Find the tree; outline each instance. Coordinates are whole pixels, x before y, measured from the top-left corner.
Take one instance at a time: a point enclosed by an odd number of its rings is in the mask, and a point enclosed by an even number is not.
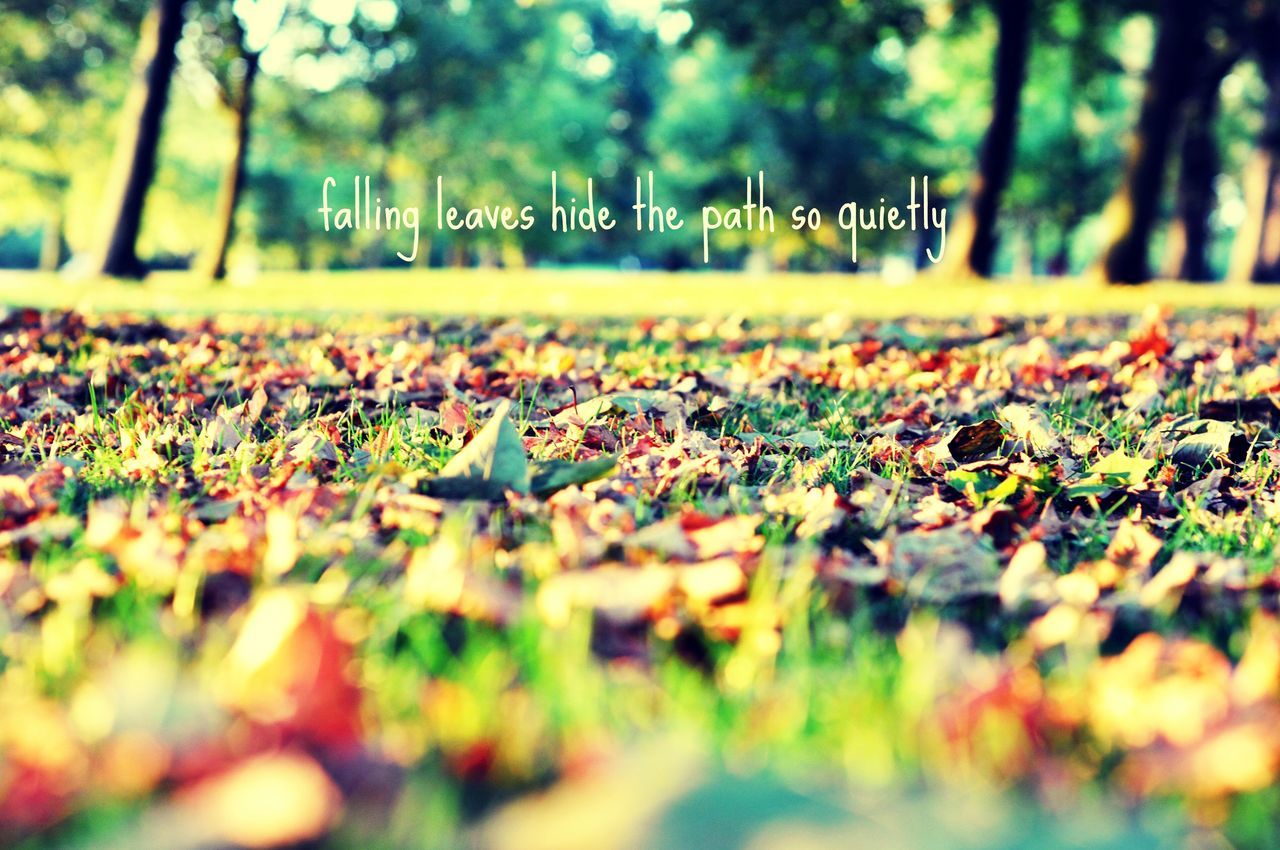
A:
[[[931,136],[903,97],[908,77],[902,56],[926,29],[921,7],[910,0],[852,4],[831,0],[814,0],[783,4],[760,0],[696,0],[688,5],[694,20],[693,37],[712,32],[748,58],[755,122],[765,125],[776,152],[773,162],[758,162],[743,173],[725,173],[722,185],[707,187],[717,197],[741,198],[743,178],[767,163],[775,192],[794,192],[788,203],[804,203],[833,216],[844,202],[864,198],[877,187],[905,185],[911,175],[921,173],[920,149]],[[848,266],[848,248],[831,237],[822,247],[821,263],[829,267],[831,252],[838,251]],[[882,232],[868,235],[865,247],[874,251],[890,238]],[[817,240],[836,232],[831,228],[808,237]]]
[[[286,10],[286,0],[237,0],[233,3],[219,2],[214,9],[213,31],[217,33],[224,27],[230,31],[230,39],[214,35],[204,51],[223,106],[230,116],[233,130],[233,148],[219,190],[212,238],[200,262],[200,272],[214,281],[225,279],[227,269],[227,256],[236,235],[236,215],[247,181],[247,164],[250,146],[254,88],[260,70],[262,52],[280,26]]]
[[[997,223],[1002,197],[1013,169],[1021,96],[1026,77],[1031,38],[1031,0],[991,0],[998,33],[993,68],[992,116],[981,146],[968,200],[968,212],[953,239],[953,255],[958,263],[952,270],[984,277],[991,276],[997,243]]]
[[[786,93],[805,92],[811,107],[821,103],[833,79],[845,84],[835,98],[856,117],[832,138],[846,154],[851,148],[846,137],[879,120],[881,146],[890,130],[898,139],[900,160],[911,173],[912,152],[928,130],[894,115],[894,80],[872,61],[872,52],[890,33],[901,45],[918,39],[926,18],[920,6],[906,1],[875,4],[833,4],[821,0],[785,5],[699,0],[692,5],[700,21],[721,31],[731,44],[746,47],[757,57],[757,70],[769,89]],[[1034,0],[963,0],[954,4],[961,28],[972,21],[977,10],[990,7],[997,28],[991,117],[983,137],[968,194],[968,210],[950,239],[948,269],[955,274],[989,276],[994,266],[999,210],[1013,170],[1020,104],[1032,39]],[[798,137],[793,156],[817,172],[815,190],[844,188],[832,174],[849,174],[835,156],[826,164],[814,154],[826,146],[822,131],[833,123],[819,114],[793,115],[779,125],[783,137]],[[840,57],[824,68],[824,50],[837,50]]]
[[[1186,109],[1180,148],[1174,219],[1170,226],[1165,271],[1167,276],[1195,282],[1210,281],[1213,276],[1209,264],[1210,218],[1215,206],[1215,182],[1221,167],[1215,128],[1219,107],[1221,82],[1239,58],[1239,52],[1233,47],[1219,52],[1207,64],[1207,70],[1196,82]]]
[[[239,93],[228,97],[223,103],[232,113],[234,136],[234,149],[220,188],[213,239],[204,259],[202,270],[211,280],[218,281],[225,279],[227,256],[235,236],[236,212],[246,184],[254,83],[260,67],[260,52],[246,51],[243,57],[244,69]]]
[[[102,243],[93,257],[96,271],[107,275],[140,278],[146,271],[135,252],[148,190],[154,176],[163,120],[176,61],[176,47],[182,32],[186,0],[156,0],[143,25],[134,62],[135,79],[122,111],[120,127],[102,206]]]
[[[7,35],[0,43],[0,108],[0,125],[17,130],[0,143],[0,207],[14,216],[0,216],[0,226],[22,225],[23,210],[36,209],[42,219],[39,268],[51,271],[62,264],[67,247],[64,229],[67,195],[76,166],[93,157],[96,138],[96,115],[81,107],[86,100],[105,97],[96,84],[115,73],[127,29],[138,25],[137,3],[124,0],[67,7],[29,0],[12,0],[0,14],[0,30]]]
[[[1123,183],[1108,205],[1105,215],[1110,236],[1102,260],[1102,270],[1107,282],[1123,284],[1142,283],[1151,277],[1148,258],[1150,241],[1158,220],[1160,201],[1172,139],[1178,127],[1182,109],[1192,94],[1198,74],[1203,72],[1208,50],[1205,34],[1209,23],[1205,3],[1200,0],[1164,0],[1157,18],[1156,43],[1147,75],[1146,89],[1139,116],[1132,134],[1129,156]]]
[[[1114,32],[1125,11],[1115,3],[1106,6],[1059,0],[1034,30],[1031,60],[1022,98],[1014,169],[1002,204],[1002,219],[1017,226],[1024,240],[1030,273],[1067,274],[1079,265],[1079,226],[1105,205],[1114,188],[1114,176],[1124,165],[1124,150],[1117,141],[1128,128],[1130,99],[1124,92],[1123,67],[1114,54]]]
[[[1250,45],[1267,87],[1262,127],[1252,156],[1245,169],[1243,177],[1247,214],[1233,244],[1228,279],[1237,282],[1250,280],[1265,283],[1280,282],[1280,58],[1275,47],[1280,39],[1280,10],[1274,2],[1252,4],[1250,19]]]
[[[401,1],[394,21],[364,15],[360,6],[350,23],[351,39],[348,49],[362,52],[366,57],[363,74],[348,83],[358,85],[376,101],[380,109],[373,134],[379,151],[377,185],[389,186],[393,180],[391,166],[401,136],[409,128],[431,122],[446,107],[474,107],[495,95],[495,88],[505,80],[507,70],[520,59],[530,39],[540,32],[543,9],[525,10],[506,0],[475,0],[469,3],[452,5],[424,0]],[[370,247],[369,262],[375,266],[385,257],[379,234]]]

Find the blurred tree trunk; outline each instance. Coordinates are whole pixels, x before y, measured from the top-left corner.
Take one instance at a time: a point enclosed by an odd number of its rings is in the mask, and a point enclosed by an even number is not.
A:
[[[1259,64],[1268,87],[1263,126],[1255,150],[1245,168],[1243,181],[1246,215],[1233,243],[1228,280],[1236,282],[1252,281],[1271,283],[1280,282],[1280,57],[1275,54],[1276,39],[1280,38],[1280,15],[1272,13],[1258,20],[1254,33],[1259,43]]]
[[[977,168],[970,190],[968,210],[957,228],[955,252],[956,264],[949,264],[959,274],[987,277],[991,274],[997,245],[996,228],[1001,200],[1013,167],[1021,95],[1026,76],[1030,44],[1031,0],[992,0],[998,28],[998,41],[993,68],[994,80],[992,117],[980,150]]]
[[[1253,282],[1266,283],[1280,282],[1280,139],[1272,137],[1265,140],[1259,151],[1260,161],[1252,176],[1257,185],[1252,192],[1261,197],[1262,203],[1258,205],[1255,224],[1252,229],[1256,235],[1249,243],[1250,251],[1245,264],[1247,278]],[[1280,112],[1280,97],[1272,93],[1269,97],[1268,113]],[[1267,136],[1280,136],[1280,127],[1272,127]],[[1280,124],[1269,116],[1268,124]]]
[[[220,188],[215,224],[215,237],[208,251],[202,270],[212,281],[225,280],[227,256],[235,237],[235,218],[247,179],[247,161],[251,136],[251,118],[253,99],[253,87],[259,70],[260,56],[258,52],[246,52],[243,57],[246,64],[240,97],[229,104],[233,110],[234,136],[235,147]]]
[[[466,268],[471,265],[470,256],[470,252],[467,246],[459,242],[455,242],[450,248],[449,257],[449,266],[453,268]]]
[[[1219,106],[1221,81],[1235,61],[1235,56],[1221,61],[1199,81],[1187,112],[1180,150],[1175,219],[1171,224],[1164,272],[1167,277],[1202,283],[1212,279],[1208,256],[1210,237],[1210,219],[1215,203],[1215,182],[1220,170],[1220,158],[1214,131]]]
[[[297,246],[297,264],[299,269],[305,271],[311,271],[314,267],[314,261],[310,234],[305,230],[301,229],[295,242]]]
[[[143,25],[134,63],[135,78],[122,109],[121,126],[117,140],[103,204],[102,245],[96,258],[96,270],[104,274],[127,277],[141,277],[146,271],[136,255],[136,244],[140,229],[147,192],[154,177],[157,152],[170,85],[176,63],[175,49],[181,35],[186,0],[157,0]]]
[[[63,204],[60,198],[57,203],[50,207],[43,227],[38,267],[42,271],[55,271],[61,266],[65,253]]]
[[[1150,239],[1157,221],[1171,138],[1177,126],[1180,111],[1188,98],[1205,50],[1202,0],[1164,0],[1157,24],[1158,29],[1153,57],[1147,76],[1147,86],[1133,138],[1124,182],[1109,204],[1106,215],[1111,232],[1102,261],[1103,274],[1108,282],[1126,284],[1142,283],[1150,278],[1148,256]]]
[[[1068,274],[1070,270],[1070,230],[1064,227],[1060,233],[1057,248],[1046,264],[1045,273],[1052,276],[1062,276]]]
[[[394,205],[389,188],[391,181],[391,161],[395,145],[400,135],[401,127],[400,122],[396,114],[394,102],[384,102],[377,133],[380,150],[380,159],[373,189],[377,197],[382,197],[383,206]],[[388,263],[387,250],[388,232],[380,228],[374,230],[364,257],[365,266],[372,269],[380,268]],[[374,198],[365,198],[365,205],[373,210]]]
[[[1243,283],[1254,280],[1257,272],[1264,272],[1267,264],[1263,259],[1268,252],[1264,243],[1264,234],[1268,220],[1275,217],[1277,185],[1276,155],[1266,140],[1269,131],[1264,130],[1257,147],[1246,164],[1242,175],[1243,193],[1246,213],[1233,241],[1227,278],[1229,282]],[[1274,89],[1268,97],[1266,124],[1270,127],[1280,99]]]
[[[1035,275],[1039,262],[1037,251],[1037,242],[1039,231],[1039,225],[1035,220],[1028,217],[1028,221],[1023,227],[1020,241],[1021,245],[1015,256],[1013,271],[1013,276],[1017,278],[1029,278]]]

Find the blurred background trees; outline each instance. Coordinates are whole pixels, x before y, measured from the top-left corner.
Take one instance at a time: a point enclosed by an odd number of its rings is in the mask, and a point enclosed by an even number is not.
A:
[[[419,265],[591,264],[631,268],[701,268],[699,208],[742,204],[746,178],[763,169],[779,225],[775,234],[717,233],[714,264],[728,268],[851,269],[835,215],[843,202],[905,204],[910,178],[930,175],[931,196],[949,207],[948,275],[1098,274],[1125,284],[1158,275],[1197,280],[1280,280],[1280,11],[1276,0],[796,0],[246,0],[108,0],[80,3],[10,0],[0,16],[0,266],[80,267],[136,276],[149,267],[192,267],[214,279],[272,269],[399,265],[386,232],[324,232],[315,213],[322,179],[370,174],[384,203],[434,210],[437,174],[445,176],[446,202],[460,207],[533,204],[541,219],[533,230],[440,231],[424,220]],[[679,205],[690,222],[683,230],[653,235],[622,226],[603,234],[550,234],[544,212],[553,168],[562,187],[582,200],[590,177],[597,200],[628,225],[635,177],[652,170],[662,200]],[[918,233],[870,233],[858,269],[903,278],[927,266]],[[825,226],[816,232],[791,231],[788,212],[799,204],[821,209]]]

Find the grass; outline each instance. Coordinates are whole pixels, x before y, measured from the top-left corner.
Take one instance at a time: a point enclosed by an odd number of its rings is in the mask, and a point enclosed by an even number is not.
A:
[[[269,312],[410,314],[440,316],[504,316],[529,314],[612,317],[738,315],[757,317],[790,315],[817,318],[833,312],[876,320],[903,317],[961,318],[977,315],[1107,314],[1140,312],[1153,303],[1177,309],[1280,307],[1280,288],[1159,282],[1140,287],[1110,287],[1080,279],[960,283],[926,277],[909,284],[889,285],[874,277],[828,274],[773,274],[753,276],[735,272],[631,273],[585,269],[518,271],[470,270],[351,271],[327,273],[267,272],[243,283],[216,287],[185,273],[156,273],[139,286],[99,280],[69,282],[54,274],[0,271],[0,303],[106,312],[125,310],[171,313]]]

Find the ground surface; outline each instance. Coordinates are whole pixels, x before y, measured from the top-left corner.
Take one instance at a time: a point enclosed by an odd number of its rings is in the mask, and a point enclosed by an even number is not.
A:
[[[0,323],[0,716],[0,839],[32,846],[266,846],[325,835],[332,846],[540,847],[679,846],[806,847],[892,838],[899,847],[938,847],[940,822],[957,846],[1075,846],[1160,846],[1187,828],[1247,846],[1272,846],[1280,795],[1280,627],[1275,610],[1280,316],[1265,311],[1112,318],[913,320],[500,320],[189,318],[12,310]],[[978,788],[1018,796],[953,800]]]
[[[0,270],[0,300],[2,304],[100,312],[141,309],[161,313],[268,312],[328,314],[341,313],[444,316],[475,315],[500,317],[526,314],[634,318],[657,315],[699,318],[708,315],[821,317],[830,313],[880,319],[904,317],[960,318],[986,314],[1015,315],[1140,313],[1151,303],[1177,308],[1280,308],[1280,287],[1158,283],[1140,287],[1110,287],[1089,281],[1066,279],[966,284],[927,275],[910,284],[890,285],[872,276],[698,272],[670,274],[650,272],[622,273],[606,270],[550,269],[521,271],[465,270],[402,270],[307,273],[269,272],[216,288],[186,273],[156,273],[143,285],[118,285],[97,280],[71,281],[61,275]]]

